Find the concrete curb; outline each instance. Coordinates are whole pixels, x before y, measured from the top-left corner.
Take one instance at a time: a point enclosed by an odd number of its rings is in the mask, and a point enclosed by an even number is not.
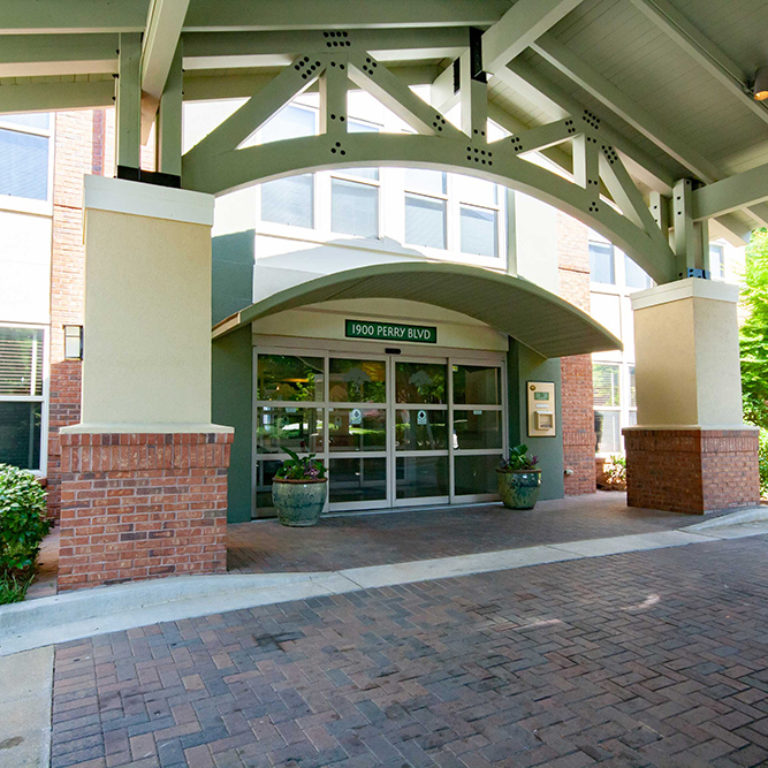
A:
[[[741,510],[714,518],[705,520],[703,522],[686,527],[684,530],[691,531],[705,530],[729,526],[768,520],[768,505]]]
[[[768,534],[768,510],[746,510],[709,521],[683,529],[559,543],[434,559],[324,572],[258,574],[181,577],[81,590],[0,607],[0,657],[43,646],[165,621],[173,621],[264,605],[434,579],[451,578],[571,560],[686,545],[717,540]]]

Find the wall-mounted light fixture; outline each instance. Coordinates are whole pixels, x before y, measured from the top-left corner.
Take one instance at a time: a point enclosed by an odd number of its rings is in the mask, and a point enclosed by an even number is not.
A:
[[[753,87],[753,96],[755,100],[762,101],[768,99],[768,66],[764,66],[757,69],[754,80]]]
[[[64,355],[65,359],[78,359],[82,360],[83,356],[83,325],[63,325],[64,335]]]

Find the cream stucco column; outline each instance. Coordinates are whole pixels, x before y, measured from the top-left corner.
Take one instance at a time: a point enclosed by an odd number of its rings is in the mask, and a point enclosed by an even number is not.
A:
[[[755,504],[759,501],[756,430],[743,424],[737,315],[738,287],[693,277],[636,293],[631,297],[634,316],[638,425],[624,430],[628,467],[628,501],[630,505],[697,513]]]
[[[644,426],[680,427],[689,426],[736,428],[743,427],[737,315],[738,286],[696,278],[689,278],[635,293],[631,297],[634,314],[638,423]]]
[[[222,431],[211,423],[210,402],[211,253],[212,195],[117,179],[89,176],[85,177],[84,234],[86,255],[83,384],[81,425],[64,429],[69,432],[200,432]]]

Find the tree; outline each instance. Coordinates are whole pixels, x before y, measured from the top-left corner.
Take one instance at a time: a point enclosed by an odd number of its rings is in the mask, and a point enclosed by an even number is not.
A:
[[[745,419],[758,426],[768,428],[768,231],[764,228],[754,231],[746,252],[745,288],[742,295],[749,314],[740,331],[741,363],[742,383]]]
[[[742,297],[749,314],[740,331],[741,370],[744,412],[744,419],[760,428],[760,474],[763,493],[768,492],[768,230],[764,228],[754,231],[746,251],[745,286]]]

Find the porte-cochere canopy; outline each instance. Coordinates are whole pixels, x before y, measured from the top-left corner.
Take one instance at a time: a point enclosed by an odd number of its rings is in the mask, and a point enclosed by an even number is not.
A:
[[[326,301],[368,298],[393,298],[430,304],[465,314],[515,338],[544,357],[558,357],[622,348],[620,341],[578,308],[524,279],[463,265],[430,262],[406,264],[380,264],[343,271],[305,282],[274,294],[243,309],[218,323],[213,330],[214,338],[225,335],[254,321],[280,312]]]
[[[116,105],[116,156],[118,177],[150,180],[140,165],[140,146],[156,128],[158,182],[218,194],[246,183],[324,167],[380,164],[439,164],[506,183],[565,210],[608,237],[660,283],[688,276],[706,276],[710,232],[735,240],[768,223],[768,105],[751,97],[757,70],[768,66],[763,27],[765,0],[393,0],[290,0],[134,0],[110,4],[91,0],[4,0],[0,5],[0,114]],[[247,145],[247,140],[293,97],[311,88],[320,92],[320,136],[282,141],[267,150]],[[364,89],[401,117],[418,136],[353,136],[347,120],[347,94],[350,89]],[[242,98],[245,104],[184,154],[182,150],[182,102]],[[510,133],[498,142],[487,141],[488,118]],[[410,89],[415,85],[428,87],[424,100]],[[545,156],[549,170],[528,161]]]

